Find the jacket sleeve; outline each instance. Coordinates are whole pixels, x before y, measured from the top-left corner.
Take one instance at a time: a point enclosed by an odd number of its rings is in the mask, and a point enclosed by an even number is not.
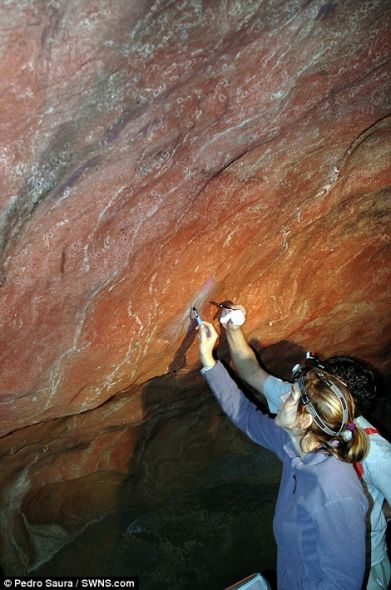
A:
[[[368,483],[373,485],[382,494],[390,506],[391,504],[391,444],[385,439],[379,435],[370,435],[369,440],[371,453],[364,462],[364,478]]]
[[[203,375],[222,409],[232,422],[253,441],[277,454],[281,460],[284,454],[283,447],[288,442],[288,435],[281,429],[275,425],[274,420],[265,415],[253,404],[249,401],[221,363],[217,362],[214,367],[203,373]]]
[[[269,410],[272,413],[277,413],[279,407],[281,402],[280,397],[284,394],[290,392],[291,388],[291,383],[282,380],[271,375],[269,375],[265,381],[264,386],[264,395],[268,404]]]

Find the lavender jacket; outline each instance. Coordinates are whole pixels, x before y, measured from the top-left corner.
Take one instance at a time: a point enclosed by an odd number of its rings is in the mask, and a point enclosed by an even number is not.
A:
[[[279,590],[359,590],[362,584],[365,566],[365,520],[368,504],[360,483],[352,466],[320,451],[306,454],[303,459],[298,456],[286,432],[275,425],[274,421],[255,407],[243,394],[221,363],[217,362],[215,366],[203,374],[223,410],[234,424],[255,442],[275,453],[282,462],[282,474],[273,525],[277,546],[277,577]]]

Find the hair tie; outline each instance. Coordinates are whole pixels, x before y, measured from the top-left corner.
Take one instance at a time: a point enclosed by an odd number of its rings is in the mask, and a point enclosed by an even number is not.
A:
[[[334,438],[327,442],[326,441],[326,445],[332,448],[336,448],[340,445],[340,441],[339,440]]]
[[[357,427],[355,423],[353,422],[349,422],[346,426],[346,427],[341,433],[342,439],[346,442],[348,442],[352,440],[352,434],[353,432],[356,428]]]

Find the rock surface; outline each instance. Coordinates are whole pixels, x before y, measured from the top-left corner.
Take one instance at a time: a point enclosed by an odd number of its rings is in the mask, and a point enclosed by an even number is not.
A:
[[[136,511],[171,496],[170,477],[159,475],[162,464],[177,451],[166,441],[183,439],[193,418],[199,420],[197,434],[187,443],[196,463],[184,474],[185,452],[177,474],[174,459],[168,461],[178,491],[206,485],[199,474],[222,461],[223,436],[216,456],[209,453],[208,426],[201,419],[211,403],[195,376],[197,361],[194,327],[189,319],[189,307],[196,303],[204,319],[212,319],[216,309],[208,302],[230,298],[247,306],[246,332],[270,369],[282,375],[305,348],[324,354],[350,353],[369,361],[385,376],[389,375],[390,293],[389,215],[390,157],[390,2],[378,1],[280,0],[159,1],[59,0],[13,0],[1,3],[0,113],[1,251],[0,257],[1,361],[0,424],[4,453],[1,527],[3,532],[3,568],[12,573],[27,571],[45,561],[90,523],[130,502],[118,490],[128,490]],[[142,500],[147,485],[143,476],[131,476],[135,460],[139,475],[146,464],[160,487]],[[151,449],[152,468],[147,459],[151,442],[148,424],[159,424],[161,447]],[[212,405],[214,429],[222,428],[218,410]]]

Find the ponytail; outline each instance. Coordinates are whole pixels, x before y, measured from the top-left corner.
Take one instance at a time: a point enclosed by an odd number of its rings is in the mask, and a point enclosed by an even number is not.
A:
[[[311,435],[312,440],[316,441],[325,452],[345,462],[353,464],[362,461],[368,451],[369,443],[366,433],[353,422],[355,414],[355,402],[349,391],[342,381],[324,371],[318,371],[313,369],[304,374],[303,383],[305,394],[305,402],[299,405],[298,414],[304,415],[308,411],[314,418],[309,427],[303,433],[302,444],[307,434]]]
[[[352,434],[350,440],[345,440],[343,435],[346,431],[342,431],[342,435],[326,443],[328,448],[328,452],[343,461],[354,464],[362,461],[368,450],[369,444],[367,434],[353,423],[355,427],[352,431],[348,431],[347,432]]]

